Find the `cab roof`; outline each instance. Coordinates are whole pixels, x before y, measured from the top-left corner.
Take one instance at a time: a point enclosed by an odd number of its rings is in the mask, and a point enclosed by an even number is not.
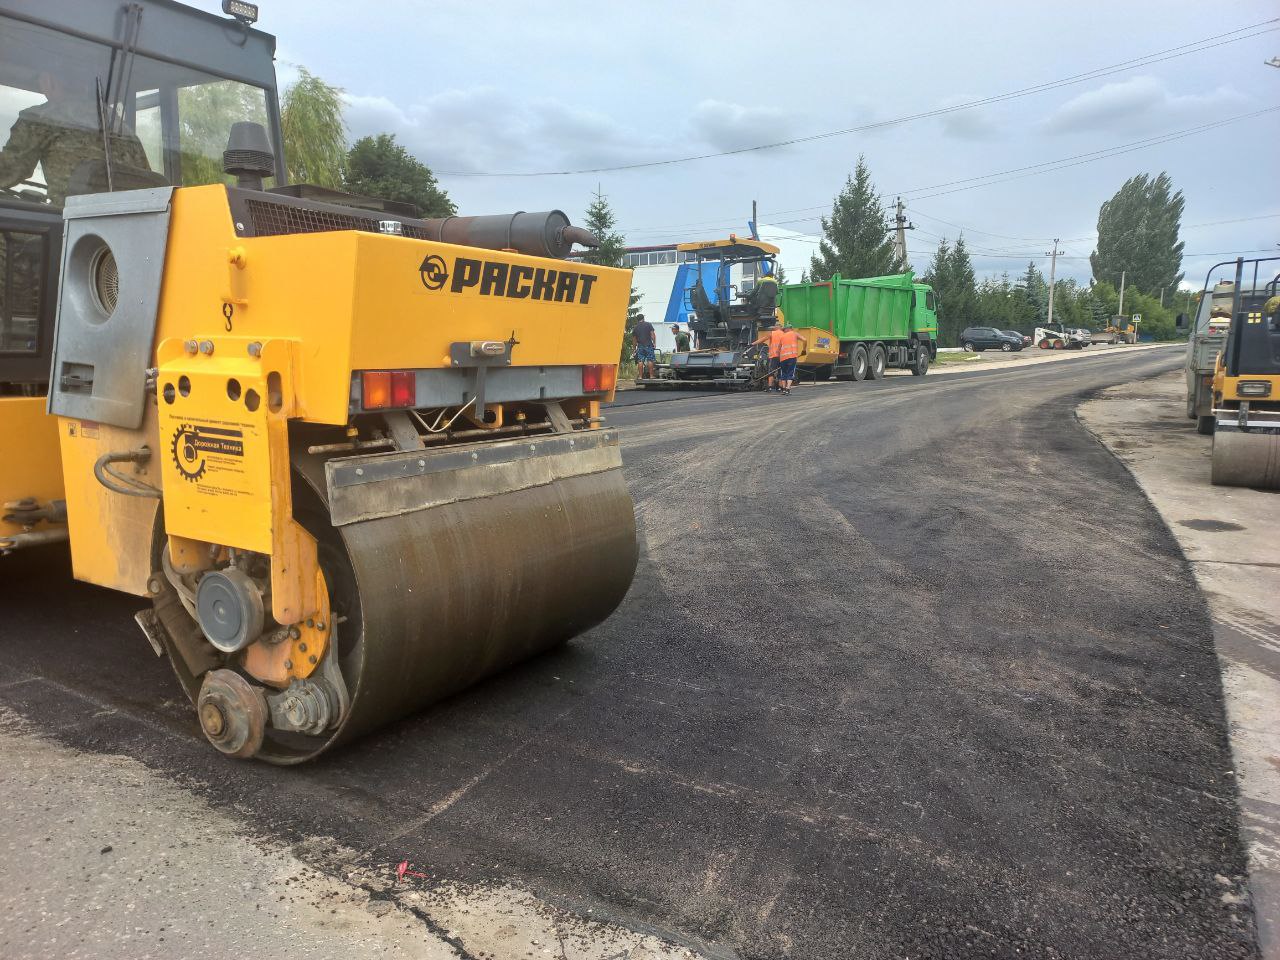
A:
[[[731,234],[727,239],[691,242],[678,244],[676,250],[683,252],[697,252],[705,259],[754,259],[763,256],[776,256],[780,251],[778,247],[765,242],[749,238],[739,238]]]

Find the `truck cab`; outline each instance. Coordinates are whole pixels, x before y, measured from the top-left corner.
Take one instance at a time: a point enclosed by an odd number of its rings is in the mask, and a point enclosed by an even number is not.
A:
[[[914,283],[911,317],[911,333],[921,341],[936,341],[938,326],[938,311],[936,297],[931,287],[923,283]]]

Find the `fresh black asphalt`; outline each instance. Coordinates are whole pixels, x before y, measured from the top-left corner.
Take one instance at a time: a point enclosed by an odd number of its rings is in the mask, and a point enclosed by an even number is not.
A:
[[[1175,542],[1124,468],[1076,423],[1072,408],[1084,392],[1173,369],[1181,353],[1160,350],[996,371],[808,388],[789,396],[709,396],[615,407],[608,418],[621,432],[641,538],[641,564],[629,598],[608,622],[565,647],[302,769],[224,761],[203,743],[178,686],[131,623],[137,601],[66,581],[65,565],[53,553],[0,560],[5,595],[0,703],[26,717],[32,729],[89,751],[130,754],[244,817],[246,832],[291,839],[330,835],[378,866],[409,859],[437,881],[512,882],[570,910],[655,931],[715,955],[749,957],[1256,957],[1219,675],[1205,606]]]

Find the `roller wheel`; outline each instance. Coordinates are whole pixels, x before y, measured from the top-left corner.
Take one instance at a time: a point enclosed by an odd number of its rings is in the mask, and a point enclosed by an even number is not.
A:
[[[263,743],[268,713],[266,700],[262,688],[252,684],[241,674],[229,669],[216,669],[205,674],[196,703],[197,715],[205,736],[216,749],[229,756],[242,759],[247,759],[257,755]]]
[[[886,364],[886,355],[885,348],[878,343],[873,345],[870,351],[868,365],[868,378],[872,380],[878,380],[883,378],[885,374]]]
[[[1196,430],[1198,434],[1205,435],[1213,435],[1215,431],[1216,418],[1213,415],[1197,416]]]
[[[867,351],[865,346],[859,343],[854,347],[851,355],[852,367],[852,381],[859,382],[867,379],[869,367],[869,360]]]

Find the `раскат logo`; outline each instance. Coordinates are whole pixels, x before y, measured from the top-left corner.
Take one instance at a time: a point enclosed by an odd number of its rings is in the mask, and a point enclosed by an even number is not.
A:
[[[494,261],[486,261],[464,257],[455,257],[451,272],[440,255],[430,254],[420,264],[419,271],[421,282],[428,291],[442,290],[447,284],[449,292],[457,294],[473,287],[480,296],[493,296],[514,299],[525,299],[588,305],[597,275],[588,272],[548,268]]]
[[[421,280],[425,288],[432,291],[441,289],[449,276],[444,259],[435,254],[430,254],[423,261],[419,269]]]

